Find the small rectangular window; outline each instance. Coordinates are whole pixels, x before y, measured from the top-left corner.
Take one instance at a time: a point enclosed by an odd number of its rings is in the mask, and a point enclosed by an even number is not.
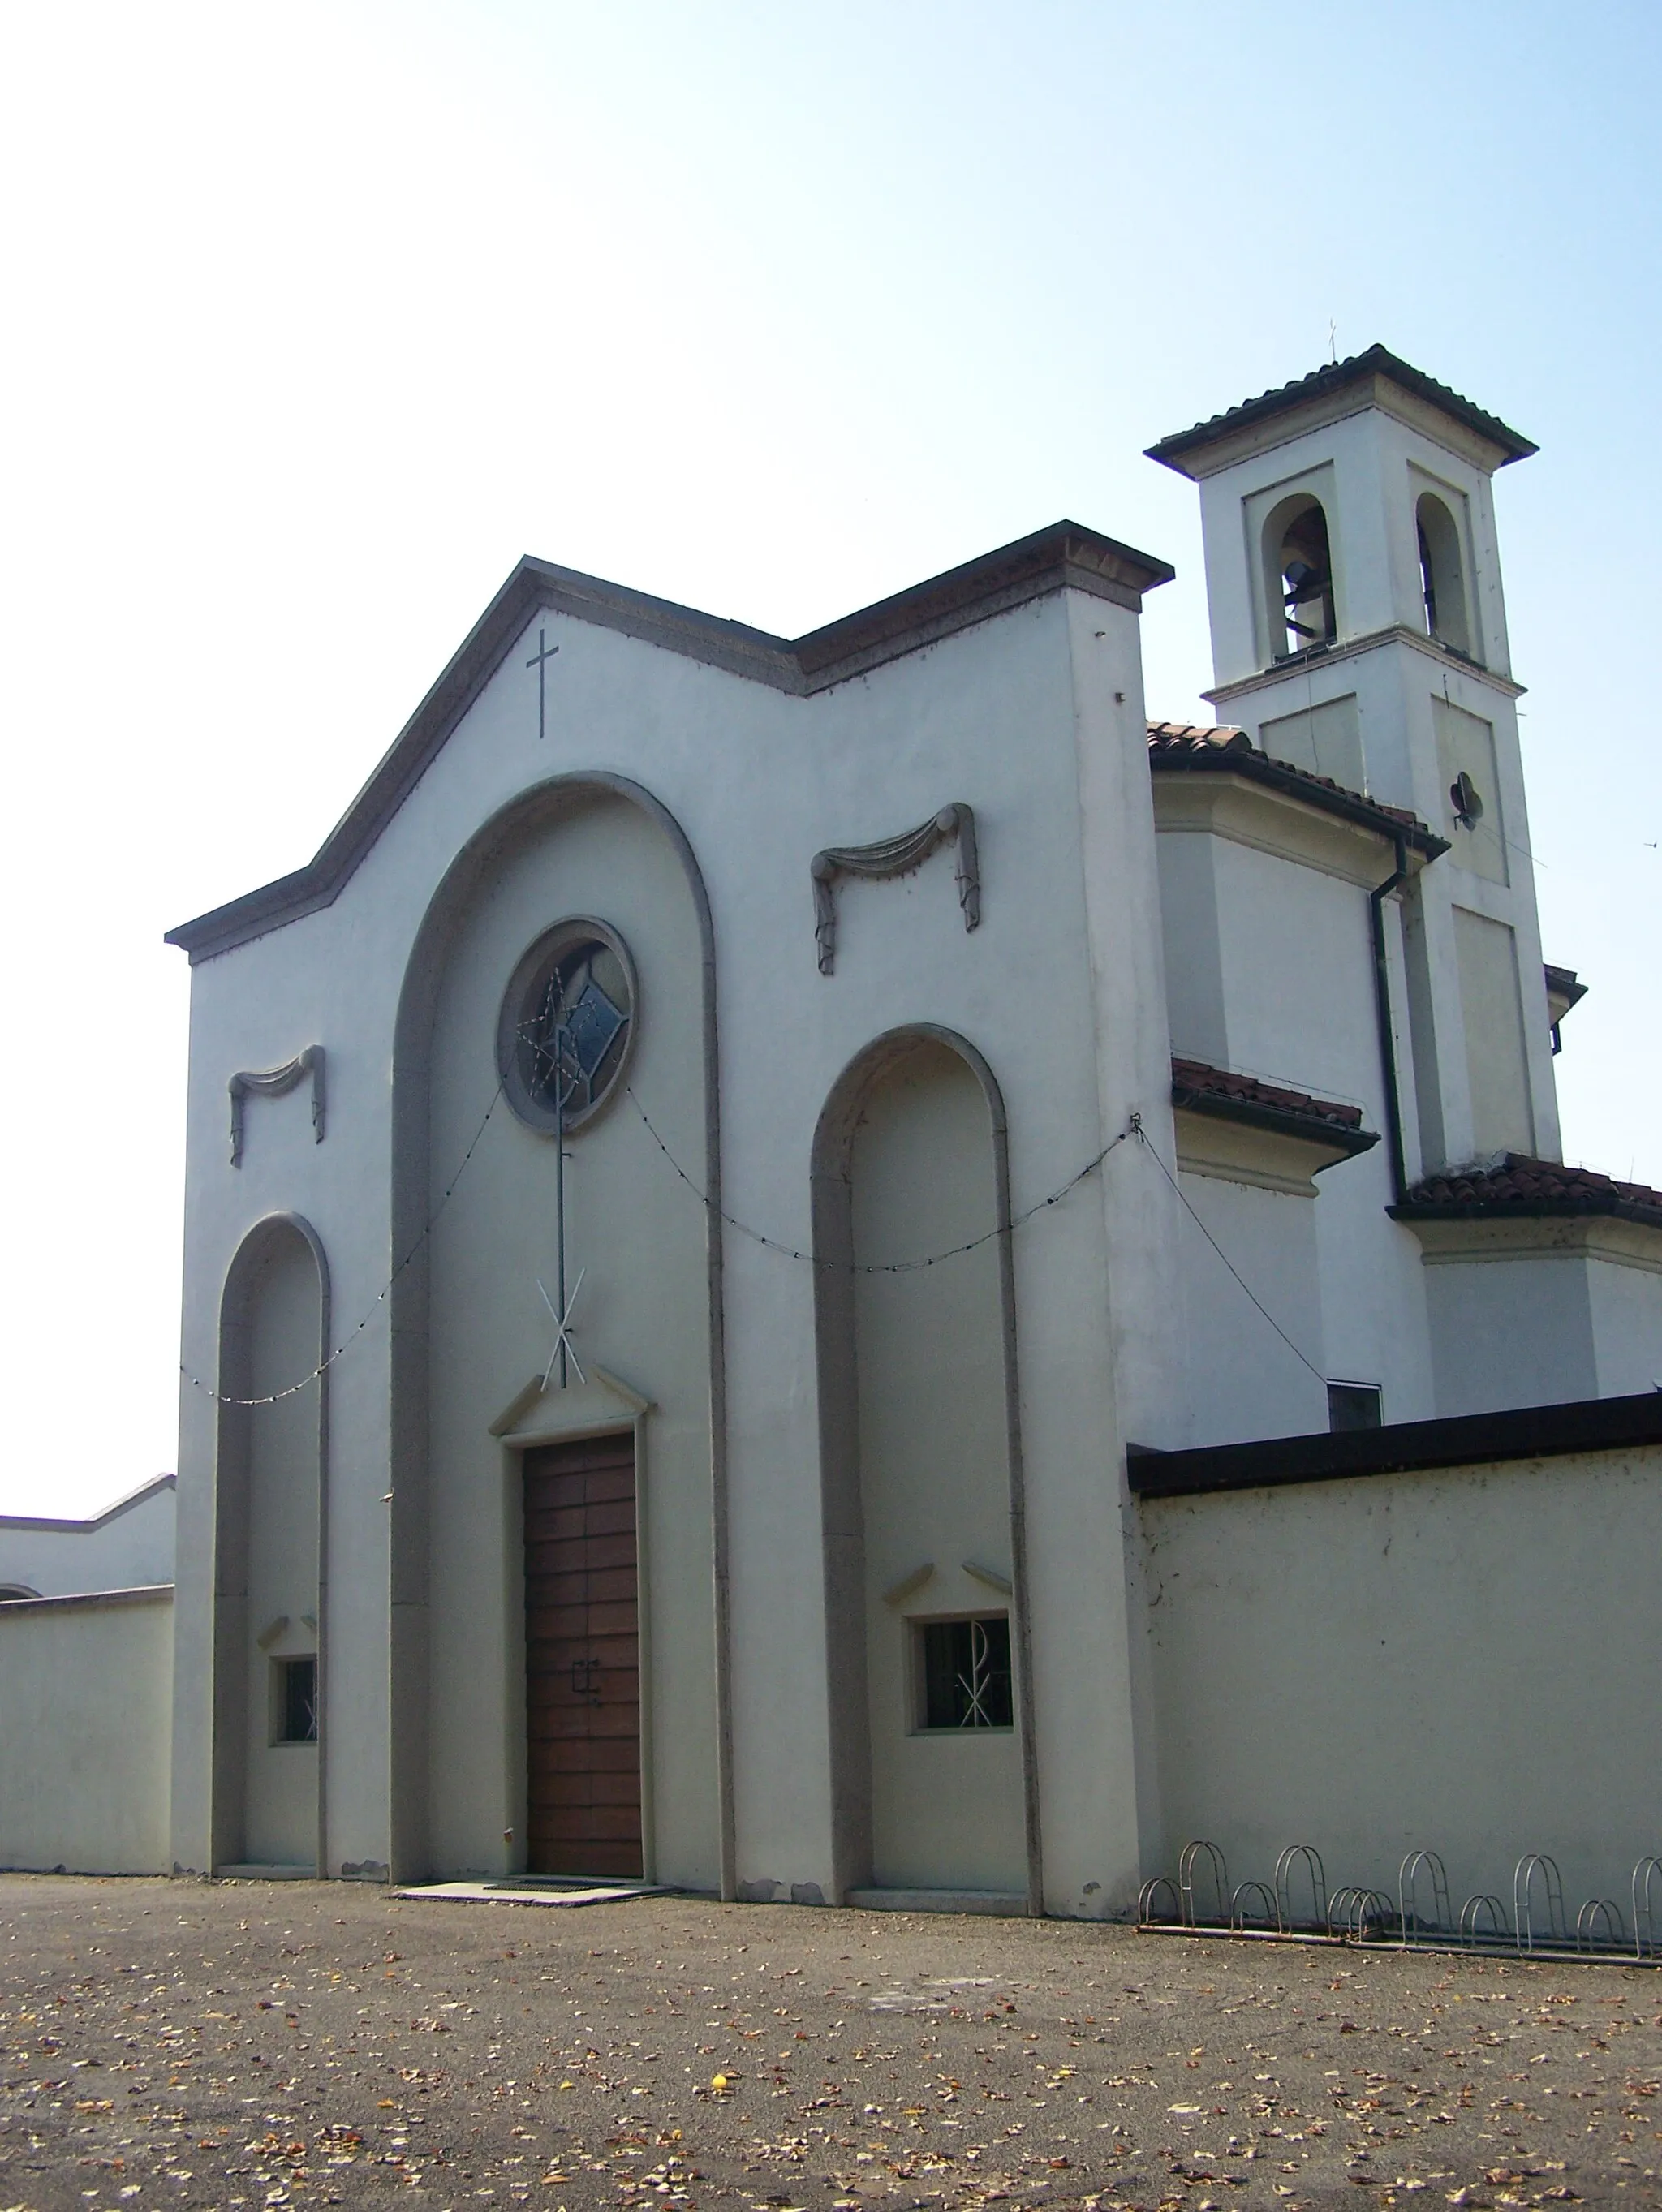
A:
[[[1009,1622],[1006,1614],[920,1623],[916,1626],[920,1726],[927,1729],[1009,1729],[1013,1724],[1013,1697]]]
[[[1336,1433],[1377,1429],[1382,1426],[1382,1395],[1379,1386],[1352,1382],[1331,1382],[1327,1386],[1330,1432]]]
[[[280,1743],[315,1742],[318,1739],[317,1694],[317,1658],[309,1656],[280,1659],[275,1662],[274,1700],[275,1741]]]

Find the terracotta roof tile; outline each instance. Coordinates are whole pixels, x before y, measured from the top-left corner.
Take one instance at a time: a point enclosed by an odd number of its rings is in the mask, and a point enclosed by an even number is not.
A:
[[[1227,1071],[1190,1059],[1174,1056],[1172,1062],[1173,1101],[1178,1104],[1203,1104],[1208,1101],[1232,1102],[1298,1119],[1324,1123],[1341,1132],[1360,1132],[1362,1125],[1362,1109]]]
[[[1439,1213],[1453,1215],[1574,1213],[1611,1215],[1662,1227],[1662,1193],[1647,1186],[1622,1182],[1596,1171],[1511,1152],[1491,1166],[1432,1176],[1415,1186],[1393,1212],[1398,1218]]]
[[[1244,729],[1230,726],[1194,726],[1169,721],[1151,720],[1148,725],[1149,745],[1153,756],[1174,752],[1233,754],[1255,751]]]
[[[1287,762],[1279,761],[1253,745],[1244,730],[1229,726],[1193,726],[1163,720],[1148,722],[1150,766],[1156,770],[1209,770],[1244,775],[1309,800],[1312,804],[1370,821],[1387,834],[1400,827],[1429,858],[1447,849],[1447,845],[1410,811],[1391,805]]]

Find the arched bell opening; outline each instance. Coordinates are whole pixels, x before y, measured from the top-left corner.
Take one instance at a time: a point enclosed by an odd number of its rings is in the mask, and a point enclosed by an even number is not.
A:
[[[985,1060],[959,1036],[920,1026],[880,1037],[838,1079],[819,1118],[812,1163],[835,1875],[839,1896],[868,1887],[1038,1894],[1038,1831],[1025,1600],[1026,1572],[1005,1121],[999,1089]]]
[[[1459,528],[1447,505],[1434,493],[1425,492],[1416,500],[1415,518],[1422,605],[1427,635],[1458,652],[1470,656],[1474,651]]]
[[[317,1234],[299,1217],[283,1213],[259,1223],[244,1239],[228,1273],[221,1308],[215,1512],[213,1864],[325,1869],[327,1863],[324,1754],[328,1291],[327,1264]]]
[[[1337,640],[1337,609],[1328,520],[1321,501],[1309,492],[1298,492],[1278,502],[1265,520],[1263,535],[1263,562],[1271,660],[1280,660]]]

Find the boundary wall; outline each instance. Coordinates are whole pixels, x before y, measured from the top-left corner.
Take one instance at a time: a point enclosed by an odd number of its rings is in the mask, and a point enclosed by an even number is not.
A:
[[[1270,1881],[1284,1845],[1314,1844],[1331,1891],[1357,1884],[1396,1898],[1401,1860],[1413,1850],[1435,1850],[1446,1863],[1454,1911],[1474,1893],[1492,1893],[1512,1919],[1516,1864],[1531,1851],[1550,1855],[1561,1870],[1569,1929],[1586,1899],[1613,1899],[1631,1936],[1635,1863],[1662,1848],[1662,1765],[1656,1751],[1662,1696],[1662,1441],[1617,1448],[1446,1466],[1176,1485],[1177,1462],[1227,1461],[1229,1449],[1132,1458],[1145,1551],[1148,1632],[1165,1852],[1156,1871],[1175,1875],[1184,1844],[1205,1838],[1223,1850],[1231,1881]],[[1315,1439],[1283,1439],[1292,1461]]]
[[[172,1584],[0,1604],[0,1869],[113,1874],[165,1872],[168,1868],[174,1630]]]

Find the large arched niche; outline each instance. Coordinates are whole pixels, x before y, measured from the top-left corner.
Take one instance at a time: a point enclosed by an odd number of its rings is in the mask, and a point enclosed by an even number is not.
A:
[[[731,1739],[727,1670],[727,1552],[714,939],[708,896],[687,838],[663,805],[632,781],[595,771],[554,777],[519,795],[479,829],[447,872],[416,937],[400,1000],[393,1070],[391,1587],[393,1875],[513,1869],[524,1863],[526,1734],[521,1443],[615,1425],[622,1408],[592,1389],[546,1393],[502,1438],[502,1417],[545,1366],[551,1336],[535,1282],[553,1285],[552,1137],[521,1121],[496,1089],[496,1029],[503,991],[530,945],[568,915],[591,915],[619,933],[639,974],[638,1031],[627,1081],[678,1159],[710,1198],[706,1206],[677,1179],[624,1093],[567,1144],[566,1200],[570,1274],[587,1269],[575,1318],[585,1368],[597,1361],[651,1401],[636,1425],[642,1628],[642,1788],[649,1825],[648,1867],[663,1877],[732,1892]]]
[[[1037,1911],[1040,1877],[1006,1124],[1001,1091],[985,1059],[958,1034],[920,1024],[879,1037],[843,1073],[827,1099],[814,1136],[812,1171],[836,1881],[840,1896],[867,1887],[1023,1892]],[[931,1726],[926,1671],[939,1662],[941,1636],[977,1620],[1007,1636],[1014,1668],[1008,1729]]]
[[[299,1215],[281,1212],[262,1219],[246,1235],[229,1267],[221,1299],[215,1504],[213,1860],[216,1868],[246,1864],[326,1868],[326,1707],[327,1581],[329,1269],[317,1232]],[[302,1723],[309,1668],[311,1725]]]

